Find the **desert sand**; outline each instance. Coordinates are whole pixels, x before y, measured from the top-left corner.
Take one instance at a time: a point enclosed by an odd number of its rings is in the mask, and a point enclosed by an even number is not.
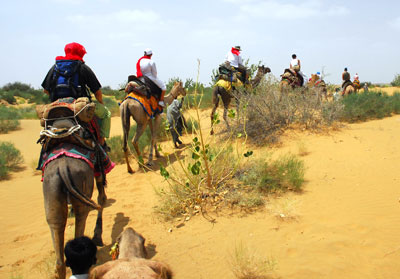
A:
[[[104,212],[104,247],[99,248],[99,264],[110,259],[108,252],[117,235],[127,226],[131,226],[145,237],[151,256],[170,265],[177,279],[190,278],[233,278],[231,260],[234,247],[239,243],[243,243],[256,254],[272,260],[276,263],[275,275],[280,278],[338,278],[400,278],[400,173],[398,169],[400,161],[400,147],[396,140],[400,137],[400,115],[384,119],[347,125],[339,130],[321,135],[291,131],[283,137],[282,146],[272,149],[278,153],[299,153],[300,149],[308,154],[302,157],[306,166],[306,181],[303,192],[287,194],[279,198],[271,199],[265,209],[252,214],[214,215],[216,223],[211,223],[201,216],[194,216],[180,228],[159,219],[152,208],[159,202],[154,190],[165,182],[157,172],[127,174],[125,165],[118,165],[108,176],[108,205]],[[0,136],[1,141],[11,141],[23,154],[25,161],[25,170],[11,174],[10,180],[0,181],[0,278],[47,278],[53,259],[51,237],[45,218],[40,176],[34,173],[32,167],[38,156],[40,147],[35,144],[41,128],[37,120],[23,120],[20,130]],[[86,234],[92,236],[96,213],[92,211],[87,220]],[[112,135],[122,134],[120,120],[117,116],[112,123]],[[66,240],[73,237],[73,219],[69,219],[66,230]],[[259,155],[271,151],[271,147],[254,150]],[[201,115],[208,124],[208,112]]]

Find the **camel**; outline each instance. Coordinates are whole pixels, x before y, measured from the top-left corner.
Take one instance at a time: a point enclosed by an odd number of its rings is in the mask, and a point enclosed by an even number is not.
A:
[[[300,74],[296,77],[294,73],[291,69],[285,69],[284,73],[281,76],[281,80],[279,84],[280,90],[282,92],[286,92],[289,90],[302,87],[302,78],[303,77],[299,78]]]
[[[67,220],[68,209],[67,200],[70,199],[75,216],[75,237],[79,237],[84,235],[86,220],[91,207],[98,210],[98,214],[93,239],[96,245],[103,246],[102,237],[102,217],[103,207],[107,199],[101,177],[95,180],[99,191],[98,204],[91,200],[94,184],[94,173],[90,166],[84,161],[80,159],[62,156],[48,163],[44,171],[43,184],[44,203],[47,222],[50,228],[51,233],[56,256],[56,278],[61,279],[65,279],[66,273],[66,268],[64,258],[64,233]]]
[[[219,103],[219,97],[220,95],[224,106],[223,120],[224,118],[228,131],[230,127],[227,118],[227,114],[230,103],[233,96],[231,91],[221,86],[216,85],[213,90],[212,94],[213,108],[211,114],[211,129],[210,134],[214,134],[213,127],[215,113],[218,107]],[[263,66],[258,66],[257,72],[254,78],[250,82],[250,88],[254,88],[258,86],[265,74],[271,72],[270,68]],[[236,99],[237,103],[237,108],[239,104],[239,99]]]
[[[153,147],[155,150],[155,154],[157,158],[161,156],[156,146],[157,134],[159,128],[161,123],[161,115],[157,113],[153,120],[149,119],[145,112],[140,103],[135,100],[128,98],[122,102],[120,109],[120,113],[122,122],[123,134],[123,147],[128,173],[134,173],[129,163],[128,153],[129,150],[127,145],[130,128],[130,116],[136,121],[137,125],[136,133],[132,141],[133,145],[138,156],[140,157],[141,155],[138,144],[140,136],[143,134],[148,123],[150,125],[151,135],[151,141],[150,152],[148,161],[148,165],[153,165]],[[175,82],[175,83],[169,94],[164,97],[164,103],[168,105],[171,104],[174,99],[181,95],[186,97],[186,91],[183,86],[181,82]]]
[[[318,80],[320,79],[318,75],[316,74],[312,74],[310,79],[307,85],[308,88],[316,91],[316,95],[317,93],[320,99],[323,95],[326,101],[328,98],[327,89],[325,81],[321,79],[322,80]]]
[[[172,272],[168,266],[160,262],[145,259],[147,252],[144,245],[145,239],[131,227],[127,227],[118,237],[117,240],[119,252],[118,258],[113,261],[109,261],[91,270],[89,279],[116,279],[120,278],[131,279],[151,279],[155,278],[164,279],[172,279]]]
[[[351,85],[346,86],[344,90],[343,92],[342,90],[342,96],[346,96],[356,92],[356,90],[352,84],[349,84]]]

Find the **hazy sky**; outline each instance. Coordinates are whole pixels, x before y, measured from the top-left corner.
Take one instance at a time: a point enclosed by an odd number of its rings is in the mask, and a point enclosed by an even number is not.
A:
[[[2,54],[0,66],[0,87],[8,82],[21,81],[38,88],[57,55],[64,55],[64,44],[75,41],[85,46],[87,53],[84,59],[97,75],[102,85],[116,88],[127,79],[128,74],[135,74],[135,65],[146,47],[152,47],[160,78],[165,81],[172,77],[197,79],[197,59],[201,60],[200,81],[209,84],[211,71],[221,63],[232,46],[239,44],[242,48],[242,57],[253,63],[260,61],[271,68],[273,75],[279,76],[289,64],[292,53],[296,53],[301,61],[303,70],[307,75],[324,69],[328,82],[339,83],[343,68],[347,66],[352,76],[358,71],[361,81],[390,82],[400,70],[400,1],[310,0],[207,0],[198,1],[178,0],[139,1],[119,0],[38,0],[30,1],[3,1],[0,11],[0,50]]]

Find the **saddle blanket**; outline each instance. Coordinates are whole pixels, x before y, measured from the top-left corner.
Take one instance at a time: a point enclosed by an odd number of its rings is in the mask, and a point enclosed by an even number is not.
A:
[[[46,167],[48,163],[62,156],[80,159],[86,162],[94,171],[95,178],[101,175],[101,168],[103,168],[105,174],[109,173],[115,166],[115,163],[111,161],[109,157],[104,150],[100,148],[101,152],[100,156],[96,156],[96,152],[85,148],[68,143],[65,142],[58,145],[51,150],[43,153],[40,167],[39,167],[42,171],[42,178]],[[97,161],[100,160],[100,162]]]
[[[163,112],[163,108],[159,105],[157,99],[153,96],[151,96],[149,100],[148,98],[144,96],[134,92],[130,92],[121,103],[127,99],[132,99],[138,102],[142,107],[149,118],[154,118],[157,114],[161,114]]]
[[[232,90],[232,86],[236,87],[240,87],[244,85],[243,84],[240,80],[238,80],[235,82],[226,81],[226,80],[221,79],[216,82],[215,86],[217,86],[225,88],[226,91],[229,92]]]

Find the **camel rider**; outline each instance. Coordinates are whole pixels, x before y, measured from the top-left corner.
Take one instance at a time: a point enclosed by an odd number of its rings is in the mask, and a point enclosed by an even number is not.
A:
[[[236,47],[232,47],[231,51],[227,53],[226,58],[226,63],[227,63],[237,71],[238,71],[241,73],[243,81],[247,80],[247,70],[245,66],[243,65],[243,61],[241,55],[240,56],[241,47],[239,46],[234,46]]]
[[[92,93],[93,92],[98,103],[95,108],[95,115],[100,119],[100,136],[99,143],[104,147],[106,151],[109,150],[105,143],[105,138],[108,138],[110,134],[111,118],[111,114],[103,102],[101,86],[96,76],[89,66],[85,64],[83,57],[86,53],[85,47],[78,43],[74,42],[66,45],[64,49],[65,53],[65,56],[57,56],[55,65],[53,65],[47,74],[42,84],[45,93],[50,96],[51,101],[53,102],[60,98],[72,97],[76,99],[80,97],[88,97],[91,101],[91,96],[87,89],[88,87]],[[66,72],[72,73],[68,76],[62,75]]]
[[[291,71],[299,77],[301,82],[301,87],[304,83],[304,80],[307,80],[301,70],[301,63],[299,59],[298,59],[296,54],[292,54],[292,59],[290,63],[290,67],[289,67]]]
[[[147,77],[157,85],[161,90],[161,94],[159,102],[159,105],[163,107],[165,106],[164,100],[164,96],[166,91],[166,86],[164,82],[157,78],[157,70],[155,62],[151,59],[153,54],[151,49],[147,48],[144,52],[144,56],[139,59],[136,65],[137,73],[137,77],[140,78],[143,76]]]
[[[350,73],[349,73],[347,68],[348,67],[344,68],[344,72],[342,74],[342,78],[343,82],[342,84],[342,88],[343,90],[346,84],[347,83],[351,82],[350,79]]]
[[[353,79],[355,80],[353,81],[359,80],[359,76],[357,72],[356,74],[355,74]]]

